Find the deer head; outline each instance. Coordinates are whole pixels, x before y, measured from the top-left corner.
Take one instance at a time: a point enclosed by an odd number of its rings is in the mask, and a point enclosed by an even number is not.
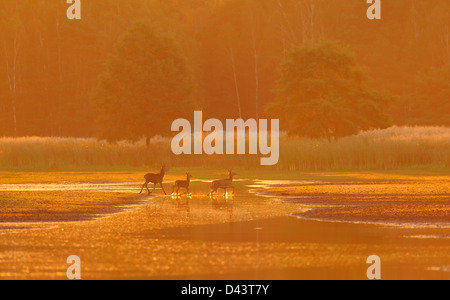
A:
[[[229,170],[229,174],[230,178],[232,178],[237,175],[239,174],[235,173],[231,170]]]

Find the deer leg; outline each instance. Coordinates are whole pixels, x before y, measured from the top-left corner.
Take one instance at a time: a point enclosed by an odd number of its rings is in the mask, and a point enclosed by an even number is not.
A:
[[[148,182],[145,182],[143,185],[139,194],[141,194],[142,193],[144,188],[146,187],[148,191]]]
[[[156,186],[155,182],[154,184],[153,191],[151,193],[149,190],[149,194],[153,193],[155,190]]]
[[[148,181],[145,185],[146,188],[148,192],[149,195],[150,193],[150,191],[148,187]]]
[[[160,185],[165,195],[167,195],[161,182]]]

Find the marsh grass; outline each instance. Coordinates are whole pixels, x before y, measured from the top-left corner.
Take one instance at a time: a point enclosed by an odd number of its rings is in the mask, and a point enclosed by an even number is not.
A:
[[[91,138],[43,138],[39,137],[17,138],[0,138],[0,170],[8,171],[137,171],[158,168],[163,163],[173,168],[215,168],[226,169],[231,168],[291,171],[327,171],[350,170],[386,170],[410,168],[424,168],[445,169],[450,168],[450,128],[442,127],[393,127],[388,129],[368,132],[334,141],[286,137],[280,139],[280,163],[273,167],[259,167],[260,156],[240,155],[187,155],[177,156],[172,154],[169,139],[156,138],[152,140],[150,149],[146,149],[144,141],[133,144],[126,142],[111,144]]]
[[[279,168],[289,170],[387,170],[407,168],[420,168],[424,167],[436,169],[450,168],[450,128],[440,127],[393,127],[388,129],[361,133],[359,135],[343,138],[337,141],[302,139],[287,139],[281,142],[280,164]]]

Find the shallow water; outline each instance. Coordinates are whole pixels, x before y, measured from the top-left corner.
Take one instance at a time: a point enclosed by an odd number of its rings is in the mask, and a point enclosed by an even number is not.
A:
[[[250,185],[251,192],[259,196],[274,197],[285,203],[294,203],[309,209],[305,211],[292,214],[300,219],[324,222],[337,222],[359,224],[371,224],[391,227],[406,228],[450,228],[450,203],[448,195],[444,192],[449,191],[449,182],[440,182],[435,186],[414,181],[402,182],[344,182],[340,183],[313,181],[257,180],[256,184]]]
[[[417,236],[446,236],[442,230],[414,229],[393,229],[370,225],[300,220],[291,216],[297,213],[306,213],[318,207],[300,202],[307,198],[293,199],[274,195],[263,197],[243,189],[237,191],[236,195],[226,198],[219,194],[213,201],[196,185],[193,197],[183,197],[162,196],[160,190],[153,196],[137,195],[142,183],[109,183],[101,184],[81,183],[59,183],[55,184],[17,185],[3,185],[4,191],[16,191],[20,187],[30,191],[49,193],[56,191],[77,192],[87,195],[96,192],[111,194],[107,199],[114,199],[118,195],[131,193],[137,197],[131,202],[136,204],[133,209],[108,212],[89,222],[55,222],[38,230],[27,230],[27,224],[16,224],[21,230],[12,230],[14,226],[5,226],[8,230],[0,231],[0,278],[37,279],[65,279],[66,257],[76,254],[81,257],[84,269],[83,279],[274,279],[349,278],[364,279],[367,255],[375,253],[383,257],[384,278],[401,278],[408,277],[447,278],[448,252],[450,248],[446,240],[438,238],[423,243],[422,239],[405,239],[404,235]]]
[[[290,192],[280,193],[270,193],[275,188],[282,188],[316,186],[326,185],[331,183],[316,181],[280,180],[258,180],[240,179],[241,182],[248,182],[245,186],[248,193],[258,198],[263,197],[275,200],[285,204],[296,205],[298,211],[291,213],[292,216],[303,219],[327,222],[345,222],[359,224],[374,224],[394,227],[411,228],[450,228],[450,214],[447,222],[431,220],[421,218],[414,221],[414,212],[409,211],[408,219],[399,215],[399,219],[391,218],[383,218],[381,214],[376,218],[370,218],[364,219],[364,214],[359,217],[352,216],[352,211],[360,210],[364,211],[364,207],[377,206],[380,210],[383,206],[387,210],[393,209],[386,205],[386,196],[381,195],[349,194],[313,194],[309,193],[305,195]],[[125,194],[137,194],[142,186],[142,182],[91,183],[81,182],[59,182],[54,183],[6,184],[0,184],[0,192],[87,192]],[[418,195],[410,195],[406,194],[401,197],[410,197],[410,201],[406,202],[402,199],[395,209],[401,206],[413,207],[415,204],[418,209],[423,210],[435,202],[427,201],[426,196],[422,196],[417,202],[411,200]],[[141,197],[132,203],[128,203],[121,208],[125,209],[134,208],[144,203]],[[445,206],[449,205],[447,198],[444,194],[442,200],[438,200]],[[195,179],[191,183],[209,183],[209,180]],[[164,183],[167,192],[174,181],[168,181]],[[161,188],[158,186],[154,196],[160,196]],[[340,214],[329,214],[330,210],[342,212]],[[204,193],[194,193],[194,196],[204,197]],[[148,186],[152,190],[152,183]],[[349,184],[344,182],[343,187]],[[399,194],[394,196],[399,199]],[[434,197],[441,197],[440,194]]]
[[[34,183],[26,184],[0,184],[0,191],[28,192],[47,191],[52,191],[56,192],[63,191],[83,191],[90,192],[88,191],[102,192],[123,193],[127,193],[139,190],[142,185],[142,182],[120,183],[83,183],[63,182],[58,183],[52,183],[38,184]]]
[[[293,185],[298,186],[316,184],[325,183],[321,181],[301,180],[263,180],[255,179],[253,184],[247,186],[253,188],[255,188],[264,189],[276,187],[291,186]]]

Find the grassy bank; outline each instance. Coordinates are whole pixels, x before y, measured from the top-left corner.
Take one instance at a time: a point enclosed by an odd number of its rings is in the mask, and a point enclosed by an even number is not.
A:
[[[175,156],[170,149],[170,139],[153,139],[150,149],[146,148],[144,142],[133,144],[123,142],[111,144],[91,138],[4,138],[0,138],[0,170],[7,171],[138,171],[156,168],[163,162],[172,168],[185,168],[204,167],[221,169],[236,168],[255,170],[306,171],[376,170],[423,169],[441,170],[450,168],[450,128],[432,127],[395,127],[388,129],[363,133],[335,141],[283,137],[280,142],[280,161],[276,167],[259,167],[259,156],[239,155],[219,155],[209,156],[205,155]]]

